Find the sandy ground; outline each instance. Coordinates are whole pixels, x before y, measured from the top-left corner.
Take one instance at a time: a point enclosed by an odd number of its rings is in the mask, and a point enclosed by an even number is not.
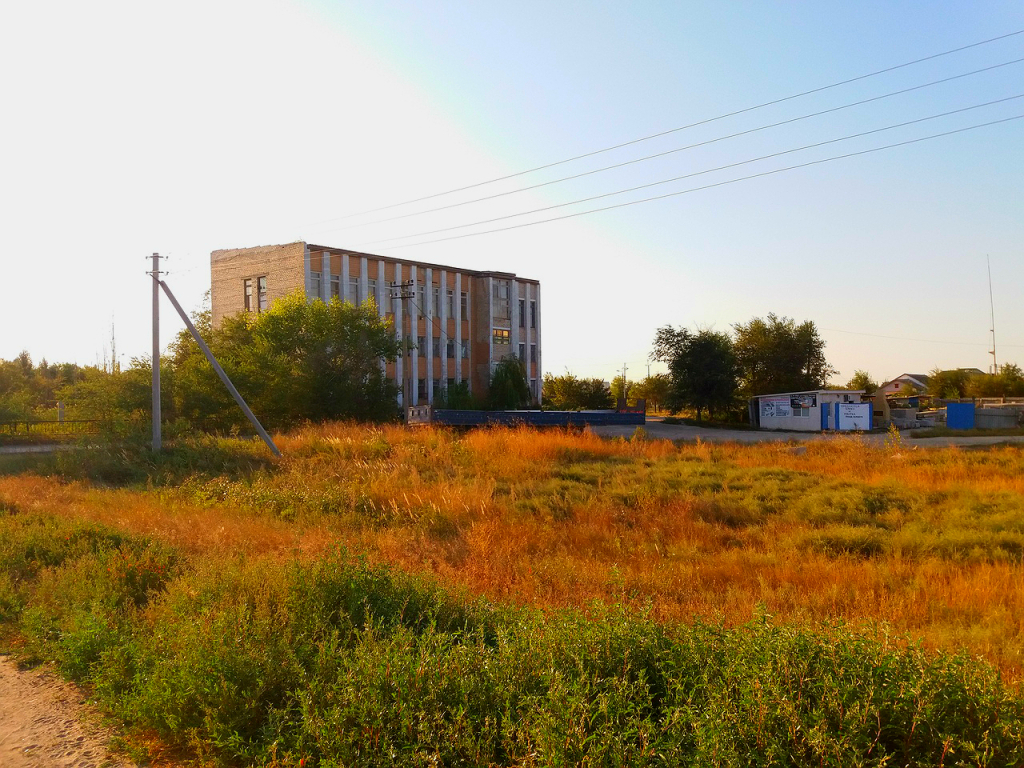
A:
[[[134,764],[112,755],[107,748],[111,733],[98,725],[80,691],[44,668],[21,671],[9,657],[0,655],[0,768],[134,768]]]

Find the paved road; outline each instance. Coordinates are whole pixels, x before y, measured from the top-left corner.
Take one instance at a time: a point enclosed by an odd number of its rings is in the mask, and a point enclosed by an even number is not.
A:
[[[820,440],[832,438],[833,434],[744,430],[711,429],[684,425],[665,424],[659,420],[649,419],[644,427],[650,438],[660,439],[713,442],[775,442]],[[966,446],[989,445],[1008,443],[1024,443],[1024,436],[985,436],[912,438],[904,431],[905,442],[910,446],[947,446],[951,445]],[[607,437],[629,437],[634,433],[636,426],[601,426],[591,428],[595,433]],[[861,438],[870,443],[883,444],[887,436],[883,433],[864,434]]]

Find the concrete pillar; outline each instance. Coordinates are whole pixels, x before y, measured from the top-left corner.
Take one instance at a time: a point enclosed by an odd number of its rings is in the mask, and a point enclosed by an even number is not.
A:
[[[331,257],[329,252],[323,251],[321,259],[321,264],[320,297],[325,303],[329,303],[331,297],[330,292],[330,265]]]
[[[461,287],[462,289],[461,273],[455,272],[455,299],[454,304],[455,336],[455,378],[457,383],[462,381],[463,374],[462,367],[462,327],[461,304]]]
[[[311,255],[307,244],[304,250],[304,282],[305,294],[308,302],[315,298],[311,296],[312,287],[311,278]],[[254,300],[258,302],[258,296],[257,294],[258,288],[254,286]]]
[[[440,310],[439,321],[441,329],[440,341],[441,345],[439,370],[438,375],[442,388],[447,388],[448,370],[448,362],[447,353],[449,338],[448,329],[447,270],[441,270],[439,279],[440,301]]]
[[[510,281],[510,341],[511,353],[518,356],[518,346],[521,340],[519,330],[519,289],[518,282],[514,279]]]
[[[414,349],[410,357],[410,364],[411,370],[410,375],[412,379],[410,390],[410,405],[419,405],[418,395],[419,359],[421,349]],[[419,311],[414,302],[410,310],[410,337],[413,344],[417,343],[419,324]],[[410,289],[415,297],[417,290],[417,268],[411,264],[409,268],[411,285]]]
[[[434,334],[436,330],[434,308],[433,289],[433,272],[432,268],[426,268],[424,281],[425,322],[425,337],[426,347],[425,354],[426,370],[425,375],[426,381],[427,403],[432,405],[434,395],[433,391],[434,361]]]
[[[364,302],[368,294],[368,257],[362,256],[360,259],[359,294]]]
[[[537,348],[536,358],[537,357],[536,369],[537,389],[535,395],[539,402],[541,396],[542,382],[543,378],[542,357],[541,328],[541,306],[540,285],[536,285],[536,323],[535,336]]]
[[[349,253],[342,253],[341,259],[340,290],[340,297],[343,302],[347,301],[354,303],[355,299],[349,295]]]

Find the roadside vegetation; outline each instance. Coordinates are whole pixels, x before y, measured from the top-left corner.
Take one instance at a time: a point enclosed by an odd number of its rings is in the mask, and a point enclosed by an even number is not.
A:
[[[276,437],[286,457],[277,461],[251,440],[181,438],[168,453],[155,458],[141,446],[0,459],[0,617],[9,645],[26,655],[55,660],[68,675],[91,684],[110,710],[141,734],[230,765],[510,764],[677,764],[1010,765],[1024,761],[1024,626],[1024,455],[1019,448],[916,450],[898,442],[876,448],[850,437],[794,445],[681,445],[643,439],[604,441],[588,433],[494,429],[466,433],[335,424]]]

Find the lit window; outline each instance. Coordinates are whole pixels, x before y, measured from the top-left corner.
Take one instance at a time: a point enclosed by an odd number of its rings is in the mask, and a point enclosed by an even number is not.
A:
[[[493,344],[508,345],[510,342],[510,331],[507,329],[494,328],[493,331]]]

